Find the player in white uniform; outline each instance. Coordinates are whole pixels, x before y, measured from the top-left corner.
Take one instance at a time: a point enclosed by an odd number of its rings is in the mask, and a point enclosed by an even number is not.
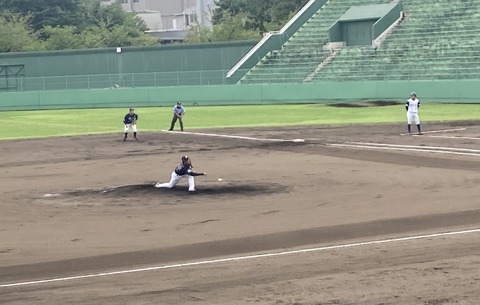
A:
[[[411,134],[411,126],[412,122],[415,122],[416,126],[417,126],[418,134],[421,135],[421,131],[420,122],[418,114],[418,112],[420,105],[420,101],[418,100],[415,92],[411,92],[410,97],[407,101],[406,103],[407,117],[407,122],[408,134]]]

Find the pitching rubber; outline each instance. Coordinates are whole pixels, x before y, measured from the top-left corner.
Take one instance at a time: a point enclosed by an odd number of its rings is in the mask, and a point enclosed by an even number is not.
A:
[[[298,143],[302,143],[306,141],[303,139],[293,139],[292,142]]]

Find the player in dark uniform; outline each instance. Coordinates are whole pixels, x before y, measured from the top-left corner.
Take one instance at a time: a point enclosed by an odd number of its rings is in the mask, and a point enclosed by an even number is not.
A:
[[[138,115],[134,112],[134,108],[130,108],[128,113],[125,116],[123,121],[124,125],[124,139],[123,139],[125,142],[128,136],[128,132],[130,128],[132,129],[134,137],[135,140],[138,141],[136,123],[138,119]]]
[[[196,173],[192,171],[193,166],[191,160],[188,156],[182,156],[180,164],[176,167],[172,173],[170,182],[166,183],[156,183],[154,186],[157,188],[172,188],[184,177],[188,178],[189,187],[188,191],[192,192],[196,192],[194,177],[199,176],[206,175],[206,173]]]

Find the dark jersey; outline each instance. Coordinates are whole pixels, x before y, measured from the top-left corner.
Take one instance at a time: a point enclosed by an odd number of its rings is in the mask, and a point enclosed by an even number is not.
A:
[[[199,176],[203,174],[193,172],[192,170],[193,166],[191,164],[187,164],[181,163],[175,169],[175,173],[180,176],[188,175],[193,176]]]
[[[134,113],[129,113],[125,115],[124,120],[124,124],[131,124],[136,121],[138,120],[138,115]]]

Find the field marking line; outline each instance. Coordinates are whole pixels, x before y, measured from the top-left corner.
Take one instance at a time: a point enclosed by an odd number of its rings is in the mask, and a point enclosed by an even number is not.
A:
[[[427,134],[432,133],[436,133],[447,132],[464,131],[468,129],[466,128],[457,128],[453,129],[437,130],[422,132]]]
[[[471,152],[480,153],[480,150],[476,149],[470,149],[451,147],[429,146],[412,145],[394,144],[379,143],[367,142],[345,142],[348,144],[364,145],[375,146],[385,147],[406,148],[415,148],[422,149],[435,150],[450,151],[467,152]]]
[[[189,132],[184,131],[178,132],[174,132],[166,130],[161,130],[161,132],[171,133],[178,134],[184,134],[197,135],[213,137],[228,138],[236,139],[240,139],[256,141],[262,141],[283,142],[303,142],[306,140],[302,139],[271,139],[259,138],[243,136],[232,135],[214,134],[209,133]]]
[[[462,235],[467,234],[480,233],[480,228],[446,232],[394,238],[353,243],[328,246],[295,250],[277,252],[243,256],[232,257],[217,259],[175,264],[134,269],[129,269],[110,272],[105,272],[76,276],[72,276],[40,280],[36,280],[6,284],[1,284],[0,288],[36,285],[41,284],[56,282],[68,281],[110,276],[151,271],[180,268],[193,266],[208,265],[221,263],[225,263],[255,259],[275,257],[314,252],[350,248],[400,242],[426,239],[442,237]]]
[[[365,145],[349,144],[327,144],[327,146],[345,147],[358,148],[374,149],[385,150],[406,151],[426,152],[431,153],[450,154],[461,155],[476,156],[480,156],[480,153],[474,153],[460,152],[444,150],[419,149],[413,148],[388,147],[374,146]]]
[[[476,140],[480,140],[480,138],[478,137],[472,137],[456,136],[442,136],[428,135],[424,137],[437,138],[454,139],[461,139]]]
[[[467,130],[467,128],[457,128],[455,129],[450,129],[440,130],[426,131],[422,132],[423,134],[438,133],[448,132],[463,131]],[[403,133],[400,135],[407,135],[407,133]]]

